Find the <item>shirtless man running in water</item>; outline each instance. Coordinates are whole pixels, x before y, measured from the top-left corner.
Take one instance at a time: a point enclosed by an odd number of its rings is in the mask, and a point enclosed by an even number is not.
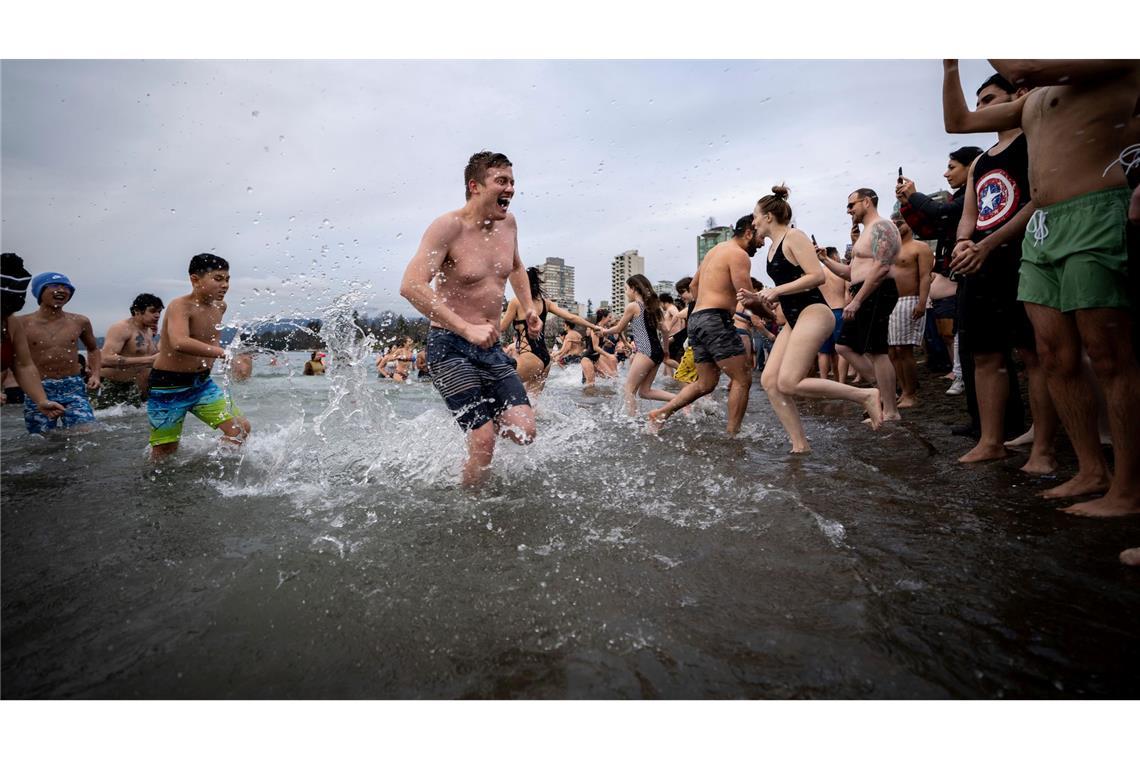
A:
[[[485,152],[473,154],[465,170],[466,205],[431,222],[404,274],[399,293],[431,321],[426,350],[432,381],[467,436],[468,457],[463,466],[462,483],[467,486],[479,485],[487,478],[497,435],[508,437],[518,444],[530,444],[535,438],[535,419],[525,389],[516,372],[515,361],[505,355],[499,341],[499,317],[508,277],[523,311],[529,334],[538,338],[542,325],[532,301],[527,273],[518,252],[516,219],[508,210],[516,188],[511,163],[504,154]]]
[[[717,387],[722,371],[728,374],[732,380],[728,401],[727,435],[734,436],[739,432],[747,406],[751,382],[751,360],[733,326],[732,318],[737,306],[737,293],[751,288],[750,270],[751,260],[758,247],[757,235],[752,223],[752,215],[738,219],[734,229],[734,237],[717,245],[709,251],[689,285],[689,290],[696,298],[694,309],[687,324],[698,375],[697,381],[687,385],[667,404],[649,413],[649,429],[656,432],[672,414],[710,393]]]

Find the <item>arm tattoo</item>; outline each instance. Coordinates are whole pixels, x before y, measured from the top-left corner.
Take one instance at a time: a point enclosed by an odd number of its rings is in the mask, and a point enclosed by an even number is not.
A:
[[[881,219],[873,225],[871,231],[871,242],[870,246],[873,258],[887,267],[893,264],[900,250],[901,242],[898,232],[892,223]]]

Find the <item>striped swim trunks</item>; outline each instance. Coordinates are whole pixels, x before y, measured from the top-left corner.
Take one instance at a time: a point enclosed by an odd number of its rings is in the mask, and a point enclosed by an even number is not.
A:
[[[900,296],[896,305],[892,312],[888,328],[888,342],[890,346],[917,346],[922,344],[925,326],[925,313],[917,319],[912,318],[913,311],[918,302],[918,295],[912,296]]]
[[[497,343],[490,348],[482,348],[445,329],[433,327],[429,330],[426,348],[428,365],[432,382],[461,428],[467,433],[489,423],[512,406],[530,405],[525,389],[515,370],[516,364]]]

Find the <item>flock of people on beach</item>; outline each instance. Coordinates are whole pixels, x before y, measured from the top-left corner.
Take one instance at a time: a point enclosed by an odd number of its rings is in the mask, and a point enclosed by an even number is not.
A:
[[[1077,455],[1077,472],[1042,496],[1075,501],[1065,512],[1100,517],[1140,515],[1140,386],[1137,249],[1140,229],[1140,64],[1136,61],[991,61],[997,72],[978,87],[975,110],[968,108],[955,61],[944,61],[943,110],[947,133],[997,133],[997,142],[988,148],[965,146],[950,153],[946,172],[951,198],[919,192],[900,166],[894,191],[898,212],[884,212],[877,190],[862,185],[845,195],[852,239],[846,258],[795,225],[789,187],[778,183],[735,223],[732,237],[711,249],[694,273],[676,283],[677,301],[658,295],[644,274],[627,279],[625,310],[584,319],[545,297],[537,268],[526,269],[519,253],[512,164],[504,154],[485,151],[471,156],[464,171],[465,205],[432,221],[404,273],[399,294],[432,323],[422,351],[406,339],[376,359],[379,374],[396,380],[429,379],[467,437],[462,484],[475,487],[486,480],[499,436],[526,445],[538,435],[533,407],[552,364],[581,365],[583,384],[624,374],[623,397],[629,415],[639,415],[639,398],[657,403],[645,420],[650,432],[661,431],[672,415],[713,392],[728,375],[726,434],[737,434],[748,406],[754,370],[796,454],[810,452],[796,398],[848,400],[873,431],[892,424],[919,404],[914,347],[927,343],[929,364],[942,352],[971,419],[959,432],[978,439],[957,461],[971,464],[1005,458],[1011,445],[1030,444],[1025,471],[1042,475],[1056,470],[1055,440],[1063,430]],[[218,335],[229,284],[229,263],[214,254],[195,255],[188,269],[191,291],[166,306],[154,295],[142,294],[131,304],[129,317],[109,328],[100,351],[89,319],[63,310],[76,289],[64,274],[48,272],[31,277],[15,254],[4,254],[3,367],[22,391],[29,432],[90,424],[93,404],[146,403],[152,456],[157,461],[176,451],[185,415],[193,414],[240,446],[251,425],[209,376],[215,360],[226,356]],[[543,334],[549,314],[567,322],[560,344],[552,355]],[[1026,369],[1032,427],[1026,432],[1015,355]],[[753,256],[764,248],[771,287],[763,288],[752,274]],[[1108,467],[1098,422],[1104,406],[1114,466]],[[661,367],[681,384],[676,393],[654,386]],[[16,318],[29,285],[38,309]],[[304,374],[325,371],[315,351]],[[1140,563],[1140,548],[1122,554],[1122,560]],[[80,366],[79,341],[86,347],[86,370]],[[507,281],[515,295],[502,309]]]

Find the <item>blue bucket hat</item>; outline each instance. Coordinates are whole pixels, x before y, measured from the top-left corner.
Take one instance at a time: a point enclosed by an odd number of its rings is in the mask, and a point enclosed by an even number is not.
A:
[[[56,284],[65,286],[74,294],[75,288],[67,277],[63,274],[52,272],[45,272],[39,274],[32,278],[31,285],[31,291],[37,303],[39,303],[41,294],[43,290],[46,286]]]

